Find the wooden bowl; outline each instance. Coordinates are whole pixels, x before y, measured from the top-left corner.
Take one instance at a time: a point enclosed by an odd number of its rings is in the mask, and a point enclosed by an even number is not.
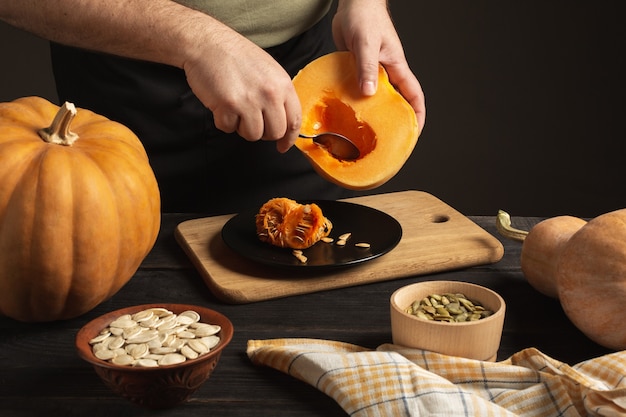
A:
[[[396,290],[392,295],[390,300],[391,324],[393,343],[402,346],[421,349],[454,356],[485,361],[496,361],[501,338],[505,314],[505,303],[501,296],[489,289],[472,283],[453,281],[426,281],[409,285]],[[419,300],[431,294],[444,294],[447,293],[463,293],[467,298],[494,312],[491,316],[474,321],[453,323],[436,321],[419,318],[405,311],[415,300]]]
[[[228,318],[216,311],[200,306],[180,304],[147,304],[129,307],[107,313],[91,321],[79,330],[76,336],[75,343],[78,355],[93,366],[94,370],[106,385],[117,394],[135,403],[148,408],[167,408],[183,403],[210,377],[218,362],[222,351],[231,341],[233,334],[233,327]],[[188,310],[196,311],[200,316],[200,322],[221,326],[219,343],[207,353],[196,358],[178,364],[155,367],[137,367],[130,365],[117,365],[94,357],[92,347],[89,342],[112,322],[123,315],[136,313],[154,307],[161,307],[178,314]]]

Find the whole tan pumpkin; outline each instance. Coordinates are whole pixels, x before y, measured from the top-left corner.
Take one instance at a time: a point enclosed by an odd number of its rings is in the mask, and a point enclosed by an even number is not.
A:
[[[0,104],[0,314],[22,321],[41,322],[72,318],[85,313],[113,295],[129,281],[155,243],[160,225],[160,198],[158,186],[144,149],[137,137],[126,127],[85,109],[77,109],[69,103],[59,107],[40,97],[27,97]]]
[[[497,223],[498,229],[503,235],[523,242],[520,264],[525,277],[534,288],[546,295],[559,299],[565,313],[575,326],[592,340],[601,345],[616,350],[626,349],[626,322],[623,318],[622,313],[626,297],[626,209],[622,209],[603,214],[589,221],[569,216],[561,216],[547,219],[539,223],[528,232],[521,231],[510,226],[510,217],[504,212],[499,213]]]

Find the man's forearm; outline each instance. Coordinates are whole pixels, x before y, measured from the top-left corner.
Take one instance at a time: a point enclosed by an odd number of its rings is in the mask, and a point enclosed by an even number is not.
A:
[[[168,64],[182,68],[196,44],[200,42],[206,47],[208,43],[220,44],[223,37],[234,36],[233,31],[208,15],[191,9],[169,0],[148,0],[144,1],[132,0],[0,0],[0,19],[14,26],[30,32],[42,38],[69,45],[133,58]]]

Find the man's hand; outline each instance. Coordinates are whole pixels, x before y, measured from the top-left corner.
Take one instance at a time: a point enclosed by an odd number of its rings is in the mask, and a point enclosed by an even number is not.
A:
[[[202,44],[198,44],[197,51],[185,63],[184,68],[188,82],[194,93],[209,110],[213,112],[216,128],[226,132],[236,132],[248,141],[267,140],[277,141],[277,149],[281,152],[286,152],[294,143],[299,132],[302,118],[300,102],[293,86],[291,79],[284,69],[265,51],[235,32],[227,28],[212,34],[213,40],[210,47],[203,51]]]
[[[425,98],[420,84],[407,63],[403,48],[388,11],[386,0],[340,0],[336,14],[333,20],[333,36],[338,49],[351,51],[355,54],[360,74],[360,88],[364,95],[373,95],[377,89],[378,69],[379,63],[383,65],[389,76],[390,81],[411,105],[416,114],[421,132],[425,123],[426,115]]]

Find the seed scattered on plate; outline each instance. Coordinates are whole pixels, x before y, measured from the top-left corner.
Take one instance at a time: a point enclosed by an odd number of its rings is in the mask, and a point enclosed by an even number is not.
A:
[[[347,240],[351,237],[351,233],[349,232],[347,233],[345,233],[339,236],[337,241],[336,244],[336,245],[341,246],[345,246],[347,242]]]
[[[338,239],[339,240],[347,241],[351,236],[351,233],[349,232],[347,233],[345,233],[339,236]]]
[[[334,242],[338,246],[342,247],[346,245],[348,240],[351,238],[352,234],[351,232],[341,234],[336,241],[332,238],[327,236],[320,239],[322,242],[330,244]],[[306,263],[308,259],[301,249],[296,249],[292,250],[292,255],[298,259],[302,263]],[[355,247],[364,248],[370,248],[370,244],[366,242],[359,242],[354,244]]]
[[[163,308],[152,308],[130,315],[124,315],[114,320],[110,325],[89,341],[94,355],[98,358],[118,365],[142,367],[155,367],[176,364],[199,357],[206,354],[219,344],[221,327],[214,324],[200,322],[200,315],[196,312],[190,310],[177,314]]]
[[[303,253],[302,250],[295,249],[297,250],[293,250],[292,253],[301,263],[306,263],[308,259]]]

